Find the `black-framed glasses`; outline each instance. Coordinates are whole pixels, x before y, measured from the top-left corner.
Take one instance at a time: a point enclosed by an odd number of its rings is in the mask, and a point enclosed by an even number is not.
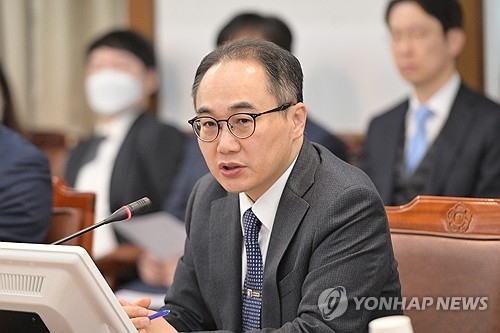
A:
[[[256,113],[236,113],[225,119],[218,120],[209,116],[197,116],[187,121],[192,127],[195,134],[199,139],[205,142],[212,142],[218,138],[221,128],[221,122],[226,122],[229,131],[236,137],[240,139],[244,139],[250,137],[255,132],[256,124],[256,118],[263,115],[288,109],[293,103],[289,102],[270,110],[255,114]]]

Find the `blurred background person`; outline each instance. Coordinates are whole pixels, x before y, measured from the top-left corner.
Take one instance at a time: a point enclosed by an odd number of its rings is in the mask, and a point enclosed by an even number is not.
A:
[[[51,221],[52,197],[52,185],[49,164],[48,160],[44,153],[29,142],[20,134],[21,128],[17,120],[13,100],[7,80],[0,62],[0,117],[1,121],[0,127],[0,241],[39,243],[44,241],[50,227]]]
[[[129,30],[115,30],[99,37],[88,46],[86,53],[86,66],[85,89],[88,104],[96,116],[95,128],[92,136],[79,142],[70,154],[65,172],[66,181],[78,190],[96,192],[96,221],[101,221],[122,206],[146,196],[150,198],[152,203],[149,213],[159,211],[170,190],[181,159],[185,140],[183,134],[173,126],[162,123],[148,111],[150,97],[157,91],[159,82],[154,51],[151,42],[136,32]],[[97,262],[112,258],[117,258],[136,263],[141,250],[140,248],[121,239],[115,232],[112,223],[94,230],[93,255]],[[120,279],[121,283],[136,277],[136,272],[129,272]]]
[[[457,70],[456,61],[464,46],[466,38],[463,28],[461,7],[457,0],[395,0],[388,3],[385,17],[391,36],[391,48],[395,63],[402,77],[412,85],[413,91],[409,97],[393,108],[374,118],[370,123],[364,146],[361,167],[373,180],[386,205],[398,205],[406,203],[419,194],[472,197],[500,197],[500,106],[483,95],[472,90],[464,84]]]

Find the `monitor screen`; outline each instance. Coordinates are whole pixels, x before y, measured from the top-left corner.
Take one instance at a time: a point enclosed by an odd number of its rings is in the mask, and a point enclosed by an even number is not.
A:
[[[80,333],[78,332],[109,333],[137,332],[105,280],[86,251],[78,246],[35,244],[0,242],[0,333],[23,332]]]

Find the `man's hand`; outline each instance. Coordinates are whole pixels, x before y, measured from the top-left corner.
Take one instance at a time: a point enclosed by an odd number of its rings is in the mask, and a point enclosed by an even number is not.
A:
[[[175,256],[171,259],[167,261],[162,261],[158,259],[152,254],[146,251],[139,257],[137,268],[140,276],[143,281],[151,285],[158,286],[164,286],[168,287],[172,284],[174,275],[178,260],[181,255]]]
[[[151,303],[151,298],[142,298],[134,302],[130,303],[122,299],[119,300],[120,303],[135,327],[139,333],[176,333],[177,331],[165,320],[161,318],[150,320],[147,316],[156,312],[148,309]]]

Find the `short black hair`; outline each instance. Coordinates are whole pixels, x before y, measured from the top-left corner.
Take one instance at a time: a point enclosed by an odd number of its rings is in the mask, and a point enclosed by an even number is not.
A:
[[[272,42],[260,39],[249,39],[243,38],[228,43],[224,43],[206,56],[202,60],[196,71],[194,82],[193,82],[191,95],[196,107],[196,98],[200,83],[209,69],[216,64],[234,61],[245,60],[253,60],[261,64],[267,76],[269,92],[275,97],[278,103],[282,104],[290,102],[294,103],[303,101],[303,74],[300,62],[292,53]]]
[[[232,39],[232,36],[242,31],[246,30],[260,32],[263,36],[265,40],[270,41],[291,52],[293,36],[291,30],[283,20],[274,16],[266,16],[251,12],[244,12],[235,16],[226,23],[221,29],[217,37],[216,45],[219,46]]]
[[[425,12],[434,17],[439,21],[443,29],[444,33],[448,32],[451,28],[463,28],[463,17],[461,5],[457,0],[391,0],[387,7],[385,17],[386,23],[388,23],[389,16],[392,9],[396,4],[403,2],[413,2],[419,5]]]
[[[86,52],[87,57],[91,52],[100,47],[107,46],[116,49],[127,51],[133,54],[142,61],[146,68],[150,68],[151,69],[156,67],[156,60],[153,46],[149,40],[139,33],[131,30],[115,30],[109,32],[95,40],[89,45]]]

